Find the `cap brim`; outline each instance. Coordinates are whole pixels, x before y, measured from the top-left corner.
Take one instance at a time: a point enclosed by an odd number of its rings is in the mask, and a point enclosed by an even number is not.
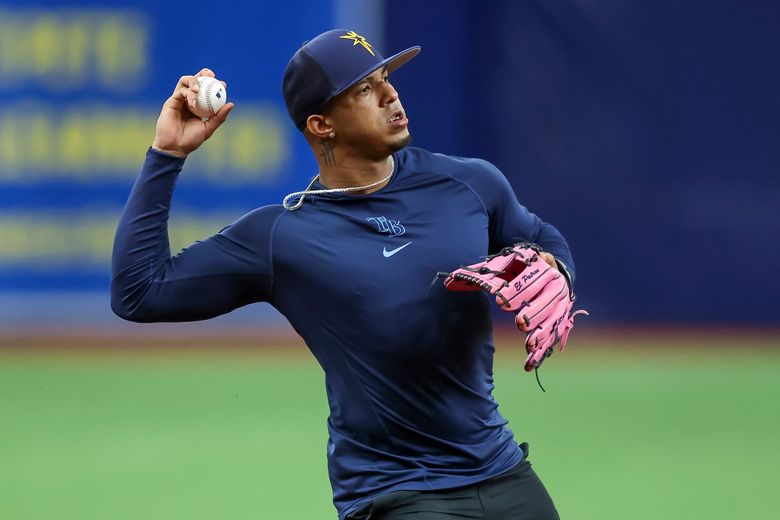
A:
[[[388,72],[392,72],[404,65],[418,54],[421,50],[421,46],[413,46],[390,57],[382,61],[381,64],[386,64],[387,66]]]
[[[324,107],[332,99],[350,88],[377,70],[386,66],[389,73],[393,72],[405,64],[417,55],[421,50],[421,46],[413,46],[377,63],[368,69],[364,71],[353,80],[346,85],[334,92],[323,104]]]

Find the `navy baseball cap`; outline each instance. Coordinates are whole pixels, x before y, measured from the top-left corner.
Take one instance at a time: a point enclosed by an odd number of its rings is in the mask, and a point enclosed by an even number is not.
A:
[[[283,82],[283,93],[289,114],[298,129],[303,131],[309,116],[318,113],[332,99],[378,69],[387,66],[388,72],[392,72],[410,60],[420,52],[421,46],[411,47],[388,58],[383,58],[364,37],[355,32],[342,29],[335,29],[323,33],[305,43],[292,57],[285,70]]]

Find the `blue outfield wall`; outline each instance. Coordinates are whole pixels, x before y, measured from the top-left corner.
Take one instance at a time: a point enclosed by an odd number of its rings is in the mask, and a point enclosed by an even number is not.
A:
[[[527,0],[496,2],[449,1],[445,11],[440,4],[402,0],[386,3],[386,44],[392,51],[421,43],[422,54],[392,78],[410,115],[415,145],[454,154],[484,157],[498,165],[509,178],[521,202],[562,229],[574,251],[578,269],[578,291],[581,303],[592,311],[593,322],[658,322],[780,325],[780,281],[775,271],[780,253],[780,104],[777,93],[780,86],[780,3],[767,1],[657,2]]]
[[[780,87],[780,3],[700,2],[542,1],[359,2],[355,0],[264,2],[223,2],[214,17],[214,4],[198,0],[186,5],[130,0],[118,6],[83,1],[34,3],[10,1],[0,5],[0,89],[5,101],[0,110],[0,326],[112,320],[107,304],[108,266],[114,225],[154,132],[156,115],[179,76],[209,65],[228,82],[228,96],[238,104],[227,126],[189,159],[177,188],[171,221],[173,250],[213,233],[251,208],[280,201],[284,194],[301,189],[317,167],[307,146],[287,118],[280,87],[283,67],[300,43],[323,30],[345,24],[366,35],[386,54],[420,43],[424,51],[392,77],[409,114],[415,145],[451,154],[482,157],[497,164],[511,181],[521,202],[565,232],[578,263],[578,291],[582,304],[593,312],[592,323],[778,324],[780,283],[773,272],[780,249],[779,188]],[[264,310],[239,314],[248,318],[274,315]]]
[[[377,27],[377,8],[350,9],[355,0],[214,3],[197,0],[186,3],[128,0],[119,4],[81,0],[30,2],[12,0],[0,3],[0,92],[5,100],[0,110],[0,328],[71,324],[81,327],[116,322],[108,307],[109,266],[114,228],[153,135],[156,116],[182,74],[193,74],[206,65],[228,82],[228,97],[237,104],[228,124],[188,160],[176,191],[171,219],[172,251],[214,233],[249,210],[265,204],[280,202],[284,194],[303,188],[317,166],[306,144],[289,120],[281,95],[281,79],[286,62],[301,43],[344,19]]]

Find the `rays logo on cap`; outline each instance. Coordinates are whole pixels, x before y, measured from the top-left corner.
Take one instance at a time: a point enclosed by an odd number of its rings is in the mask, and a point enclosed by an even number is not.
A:
[[[376,56],[372,49],[372,45],[362,36],[353,31],[348,31],[346,35],[339,37],[342,39],[347,39],[353,41],[353,47],[359,44],[369,52],[372,56]]]

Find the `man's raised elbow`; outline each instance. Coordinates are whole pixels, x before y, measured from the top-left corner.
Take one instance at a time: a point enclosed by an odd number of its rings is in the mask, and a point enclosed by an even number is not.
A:
[[[110,303],[111,309],[116,316],[128,321],[140,323],[148,323],[156,321],[150,313],[140,305],[135,305],[129,304],[126,297],[118,295],[112,293]]]
[[[123,304],[121,301],[112,297],[111,302],[111,309],[116,316],[125,320],[133,322],[141,322],[145,321],[139,316],[139,313]]]

